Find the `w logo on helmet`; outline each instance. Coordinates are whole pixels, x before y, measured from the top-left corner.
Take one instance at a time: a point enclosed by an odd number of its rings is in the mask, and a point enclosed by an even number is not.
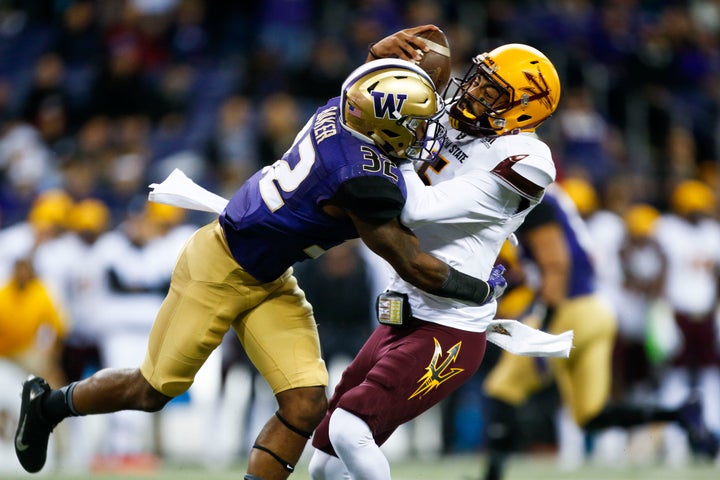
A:
[[[374,113],[376,118],[381,118],[396,119],[401,117],[400,112],[407,97],[407,94],[394,94],[377,91],[372,91],[371,93],[374,103]]]

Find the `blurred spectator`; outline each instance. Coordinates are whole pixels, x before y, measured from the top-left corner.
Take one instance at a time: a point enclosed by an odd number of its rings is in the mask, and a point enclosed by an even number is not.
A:
[[[46,53],[39,58],[35,65],[32,83],[22,103],[21,112],[23,119],[37,128],[42,132],[43,120],[43,114],[48,115],[48,111],[59,111],[57,115],[61,115],[64,122],[60,131],[51,136],[43,136],[46,142],[52,144],[57,136],[70,132],[78,118],[74,112],[70,96],[64,84],[65,65],[63,59],[55,53]]]
[[[567,176],[588,176],[593,185],[604,185],[613,173],[623,166],[618,162],[623,158],[617,153],[622,150],[617,131],[610,125],[606,121],[595,107],[589,89],[575,88],[568,91],[563,98],[563,108],[558,110],[558,121],[554,123],[559,135],[558,168]]]
[[[53,168],[54,160],[52,153],[34,128],[24,123],[16,122],[9,126],[0,139],[0,181],[2,182],[0,190],[0,206],[4,210],[6,226],[23,220],[29,211],[30,205],[39,192],[49,187],[54,187],[56,173]]]
[[[293,143],[295,136],[305,119],[297,100],[285,93],[278,93],[264,99],[260,107],[260,114],[257,138],[260,162],[264,165],[270,165],[283,156],[285,152]]]
[[[121,222],[132,202],[137,200],[139,196],[144,197],[148,183],[147,179],[152,153],[150,149],[150,136],[152,131],[151,120],[146,115],[134,115],[117,119],[113,124],[113,141],[115,148],[115,153],[103,167],[101,172],[102,187],[99,193],[112,212],[113,224],[117,225]]]
[[[36,275],[31,257],[17,259],[14,263],[10,280],[0,286],[0,356],[17,364],[28,374],[47,375],[48,382],[52,385],[62,385],[66,380],[59,367],[60,350],[61,342],[66,333],[67,327],[62,309],[53,299],[40,279]]]
[[[178,5],[175,19],[171,26],[169,34],[169,42],[174,62],[185,62],[195,65],[203,65],[209,58],[209,33],[204,25],[206,9],[205,1],[197,0],[181,0]]]
[[[115,118],[134,115],[153,114],[157,112],[157,101],[156,92],[148,79],[144,76],[142,50],[139,40],[132,35],[119,35],[115,38],[111,39],[108,48],[107,57],[90,87],[89,105],[91,114],[100,114]]]
[[[91,70],[100,62],[103,50],[101,32],[96,15],[96,7],[93,1],[87,0],[78,0],[68,4],[66,9],[62,13],[61,23],[54,42],[54,49],[70,69]]]
[[[340,94],[341,84],[357,62],[351,61],[342,45],[333,38],[324,38],[318,40],[314,45],[309,61],[293,74],[289,89],[290,93],[301,98],[303,102],[312,105],[317,105],[324,101],[328,98]]]
[[[273,55],[276,62],[284,69],[294,70],[307,63],[310,55],[310,47],[314,35],[313,20],[316,10],[316,3],[311,0],[265,0],[261,5],[259,15],[258,34],[259,48]]]
[[[205,149],[205,155],[213,167],[215,179],[219,186],[218,192],[231,192],[261,166],[256,148],[256,121],[252,103],[247,97],[236,95],[224,100],[220,107],[215,127]]]
[[[190,107],[190,91],[194,78],[194,71],[189,66],[178,64],[167,68],[161,76],[157,90],[156,107],[154,123],[149,139],[152,156],[151,161],[158,161],[180,152],[191,151],[196,147],[194,143],[196,139],[189,128],[188,111]]]

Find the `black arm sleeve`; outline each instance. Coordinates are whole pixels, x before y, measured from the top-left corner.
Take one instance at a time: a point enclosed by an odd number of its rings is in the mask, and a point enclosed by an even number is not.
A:
[[[378,176],[353,177],[342,183],[338,192],[331,202],[348,210],[364,220],[391,220],[399,215],[405,203],[405,199],[397,185],[388,180]]]
[[[487,302],[492,294],[491,286],[486,282],[458,271],[452,267],[449,267],[449,272],[448,277],[440,288],[430,292],[431,293],[439,296],[453,298],[461,300],[468,300],[481,305]]]

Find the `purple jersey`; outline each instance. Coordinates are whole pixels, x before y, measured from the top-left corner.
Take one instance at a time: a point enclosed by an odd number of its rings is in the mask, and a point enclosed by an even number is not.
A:
[[[275,279],[296,262],[319,256],[326,250],[358,235],[350,218],[334,218],[325,213],[321,207],[328,201],[352,211],[363,218],[391,219],[398,216],[405,202],[406,188],[397,166],[375,146],[355,136],[341,125],[339,119],[339,96],[317,111],[297,136],[292,146],[280,160],[256,173],[233,195],[220,219],[232,255],[245,270],[262,282],[269,282]]]
[[[524,223],[518,228],[518,232],[521,236],[524,231],[546,223],[557,222],[563,229],[571,257],[571,269],[568,290],[568,298],[590,294],[596,291],[595,271],[588,244],[590,240],[586,225],[580,217],[572,204],[568,203],[569,199],[560,196],[549,188],[542,200],[528,215]],[[531,258],[531,253],[527,252]]]

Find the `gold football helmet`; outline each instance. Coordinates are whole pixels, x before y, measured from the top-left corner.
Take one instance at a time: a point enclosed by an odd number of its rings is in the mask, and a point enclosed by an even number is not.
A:
[[[463,78],[453,78],[448,90],[454,85],[456,89],[453,96],[448,100],[450,123],[452,127],[472,136],[500,135],[516,131],[533,132],[542,122],[553,114],[559,102],[561,87],[558,74],[554,66],[544,54],[535,48],[522,44],[507,44],[473,58],[473,63]]]
[[[640,203],[630,206],[623,216],[623,219],[628,231],[629,236],[633,238],[648,237],[652,234],[657,221],[661,215],[659,210],[649,204]]]
[[[592,183],[585,179],[577,177],[569,177],[559,182],[561,186],[571,199],[577,208],[581,216],[586,217],[598,210],[600,203],[596,190]]]
[[[696,215],[711,215],[715,212],[716,202],[715,194],[711,187],[706,183],[699,180],[689,179],[681,182],[675,187],[671,195],[670,202],[670,206],[673,211],[681,215],[687,216]]]
[[[444,112],[444,103],[436,91],[432,81],[426,72],[410,62],[397,59],[381,59],[369,62],[358,68],[347,78],[342,87],[340,102],[341,114],[341,124],[354,135],[375,144],[388,156],[413,160],[432,161],[440,149],[445,138],[445,129],[437,122]]]
[[[111,218],[111,214],[107,205],[101,201],[96,199],[88,198],[75,203],[70,209],[67,215],[67,227],[76,232],[100,234],[108,228]]]

